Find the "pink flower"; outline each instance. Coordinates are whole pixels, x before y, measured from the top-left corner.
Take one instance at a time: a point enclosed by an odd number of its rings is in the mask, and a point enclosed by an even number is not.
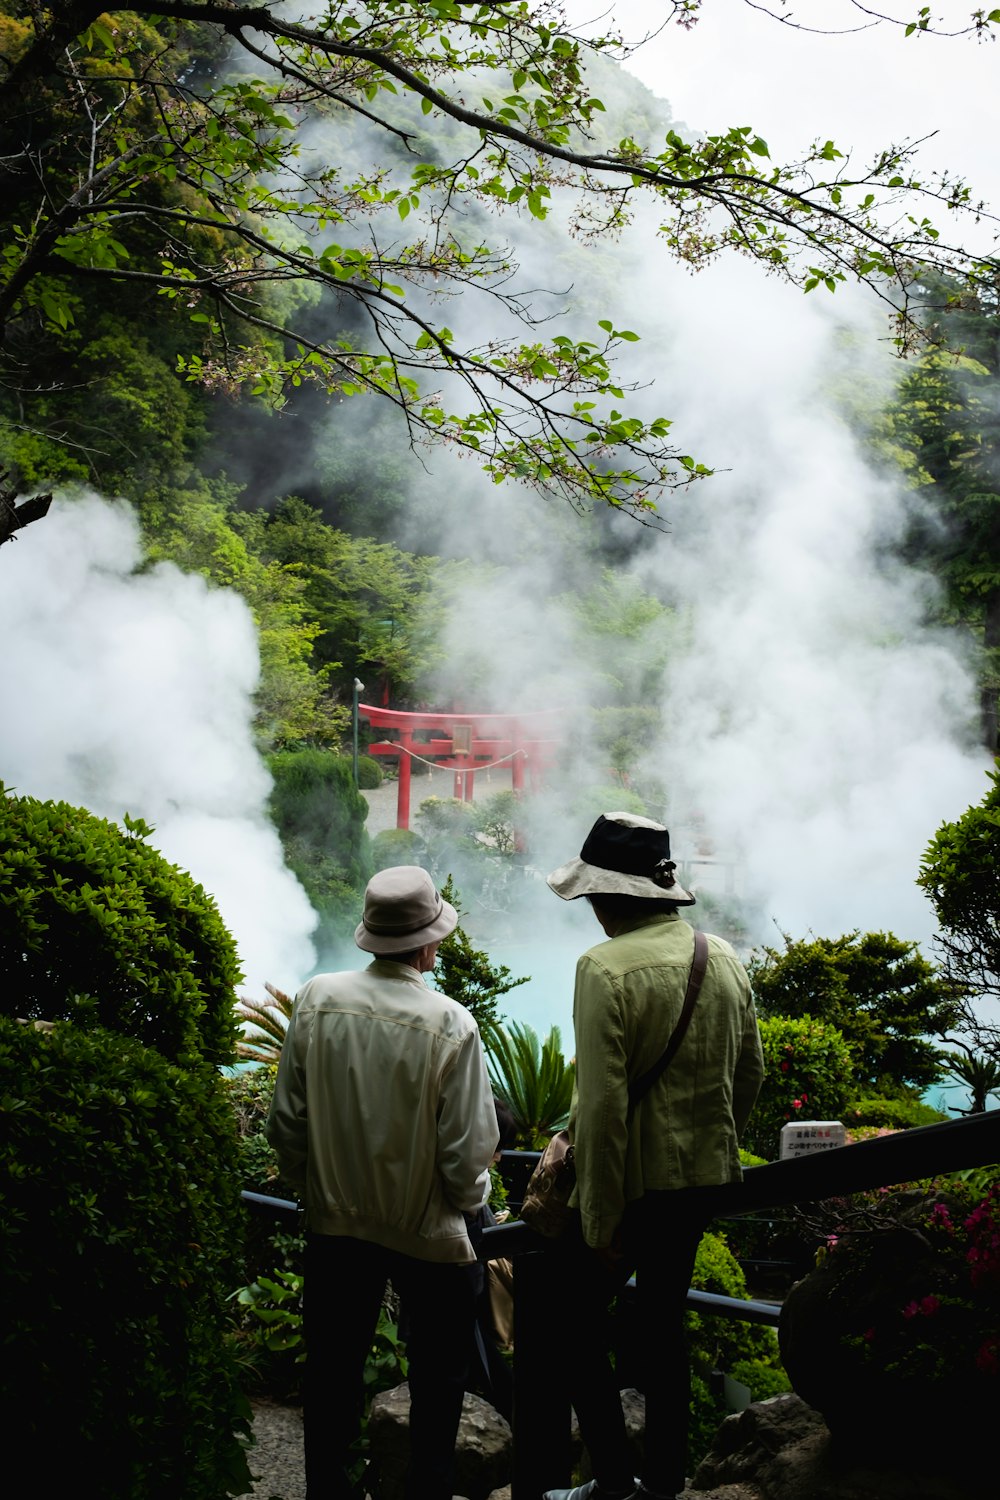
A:
[[[780,1063],[780,1070],[783,1072],[787,1072],[789,1069],[789,1064],[787,1060]]]
[[[797,1110],[802,1108],[802,1099],[796,1099],[792,1101],[792,1108]]]
[[[873,1327],[869,1327],[863,1334],[863,1339],[867,1342],[872,1342],[875,1337],[875,1330]]]
[[[994,1375],[1000,1374],[1000,1341],[996,1338],[988,1338],[981,1346],[976,1356],[976,1366],[983,1374]]]
[[[939,1310],[941,1305],[938,1297],[934,1294],[929,1294],[921,1299],[919,1303],[915,1300],[907,1304],[902,1311],[903,1318],[911,1319],[917,1316],[924,1316],[929,1317],[935,1315]]]

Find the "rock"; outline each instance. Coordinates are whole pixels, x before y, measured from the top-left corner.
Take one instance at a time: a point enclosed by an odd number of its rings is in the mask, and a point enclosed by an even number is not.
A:
[[[471,1500],[487,1500],[492,1491],[509,1482],[511,1463],[511,1430],[509,1424],[490,1404],[467,1392],[464,1399],[456,1447],[455,1478],[456,1494]],[[372,1404],[368,1427],[371,1468],[368,1481],[373,1483],[379,1500],[402,1500],[405,1474],[409,1456],[409,1391],[407,1382],[377,1396]]]
[[[712,1449],[699,1466],[686,1493],[693,1500],[707,1500],[706,1492],[720,1500],[730,1486],[737,1487],[732,1500],[746,1486],[746,1494],[764,1500],[971,1500],[966,1480],[925,1472],[919,1435],[914,1434],[912,1471],[904,1472],[895,1461],[890,1468],[850,1461],[843,1448],[834,1443],[822,1417],[795,1395],[787,1394],[753,1405],[730,1417],[721,1425]]]
[[[757,1481],[756,1477],[770,1462],[775,1454],[820,1432],[827,1441],[829,1437],[823,1418],[794,1395],[782,1395],[760,1403],[755,1403],[725,1419],[718,1430],[711,1450],[698,1467],[693,1480],[693,1489],[706,1490],[718,1485]]]

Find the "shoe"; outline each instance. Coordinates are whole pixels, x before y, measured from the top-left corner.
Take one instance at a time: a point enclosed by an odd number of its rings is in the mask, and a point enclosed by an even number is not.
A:
[[[627,1491],[610,1491],[600,1488],[594,1479],[584,1484],[568,1489],[554,1489],[544,1492],[543,1500],[633,1500],[641,1491],[634,1488]]]

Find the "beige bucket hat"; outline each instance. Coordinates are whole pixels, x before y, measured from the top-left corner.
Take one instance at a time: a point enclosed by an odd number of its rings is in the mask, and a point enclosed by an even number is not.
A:
[[[366,888],[363,919],[354,932],[356,945],[364,951],[385,955],[409,952],[447,937],[456,928],[458,917],[455,908],[441,897],[428,873],[420,866],[395,866],[382,870],[373,876]]]
[[[547,877],[547,883],[562,899],[569,900],[588,895],[617,894],[670,901],[679,905],[695,904],[695,897],[683,888],[674,876],[675,864],[671,859],[669,833],[664,825],[635,814],[624,812],[611,812],[598,817],[586,839],[579,857],[558,868]]]

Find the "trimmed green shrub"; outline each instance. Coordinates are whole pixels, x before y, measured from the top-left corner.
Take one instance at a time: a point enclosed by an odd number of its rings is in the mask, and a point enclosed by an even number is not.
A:
[[[102,1028],[83,1031],[61,1020],[48,1033],[3,1016],[0,1020],[0,1280],[5,1288],[0,1395],[8,1428],[30,1466],[28,1487],[43,1496],[65,1488],[67,1455],[107,1500],[214,1500],[250,1487],[241,1435],[249,1434],[249,1413],[225,1339],[224,1302],[242,1229],[233,1123],[220,1074],[212,1067],[181,1068],[165,1060],[158,1051]]]
[[[171,864],[144,840],[154,831],[140,820],[126,819],[126,833],[112,823],[67,804],[16,796],[0,786],[0,1014],[34,1020],[68,1020],[83,1029],[102,1027],[138,1039],[175,1063],[202,1059],[217,1065],[231,1061],[235,1047],[234,990],[240,978],[236,949],[214,902],[192,877]]]
[[[364,755],[358,755],[358,787],[367,790],[378,788],[384,781],[384,772],[382,766],[375,757]]]
[[[923,1126],[948,1120],[949,1116],[915,1098],[908,1099],[869,1097],[851,1103],[844,1111],[841,1117],[845,1125],[852,1130],[859,1127],[889,1128],[898,1130]]]
[[[850,1050],[838,1028],[816,1020],[765,1015],[760,1022],[765,1068],[763,1084],[741,1144],[746,1150],[772,1161],[778,1157],[781,1126],[795,1119],[841,1119],[855,1081],[852,1075]]]
[[[409,829],[395,828],[381,831],[372,838],[372,861],[374,870],[380,870],[398,865],[421,864],[422,841],[416,833]]]
[[[360,914],[362,892],[372,872],[371,845],[364,823],[369,813],[368,803],[354,784],[352,758],[317,749],[280,751],[268,757],[268,764],[275,781],[268,804],[290,868],[301,882],[319,918],[315,940],[320,949],[337,946],[352,931]]]

